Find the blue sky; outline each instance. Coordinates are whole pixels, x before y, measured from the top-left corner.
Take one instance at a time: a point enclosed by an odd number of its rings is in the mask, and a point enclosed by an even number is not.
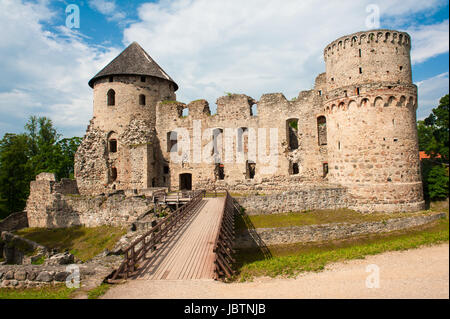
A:
[[[298,95],[298,91],[312,89],[315,77],[325,70],[322,54],[324,47],[339,36],[367,29],[367,5],[376,4],[380,11],[380,27],[407,31],[412,37],[412,50],[413,80],[419,87],[419,106],[417,114],[419,119],[426,117],[442,95],[448,93],[449,1],[435,0],[424,1],[400,0],[353,0],[334,1],[292,0],[277,1],[271,0],[178,0],[142,1],[96,0],[69,1],[59,0],[0,0],[0,71],[0,136],[7,132],[22,132],[29,115],[49,116],[65,136],[83,136],[92,114],[92,91],[87,84],[89,79],[133,41],[138,41],[144,48],[178,84],[177,99],[185,103],[200,98],[206,98],[214,111],[216,99],[226,92],[245,93],[258,100],[263,93],[281,92],[289,99]],[[66,28],[66,7],[74,3],[80,8],[80,29]]]

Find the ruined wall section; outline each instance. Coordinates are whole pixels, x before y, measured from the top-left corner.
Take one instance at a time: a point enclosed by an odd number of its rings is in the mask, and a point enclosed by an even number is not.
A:
[[[76,181],[66,179],[59,182],[55,181],[54,174],[42,173],[36,177],[36,180],[30,183],[30,195],[28,199],[26,208],[29,227],[59,228],[83,225],[89,227],[94,227],[102,225],[122,226],[126,226],[137,220],[139,217],[153,209],[154,206],[150,197],[143,196],[137,193],[133,195],[119,191],[105,195],[94,196],[82,195],[75,193],[65,193],[64,191],[74,191],[76,188]]]
[[[79,192],[82,194],[98,194],[104,192],[108,184],[109,172],[107,146],[107,133],[95,127],[90,124],[82,141],[75,155],[74,170],[74,174],[77,181]]]
[[[288,189],[295,187],[302,183],[323,182],[322,161],[326,160],[326,152],[322,152],[317,142],[316,116],[322,111],[322,97],[318,90],[302,91],[295,101],[289,101],[280,93],[262,95],[260,102],[242,94],[231,94],[217,99],[217,114],[211,115],[207,101],[203,100],[194,101],[187,105],[178,102],[164,101],[157,104],[156,130],[162,152],[161,156],[170,168],[164,186],[179,189],[180,174],[192,174],[192,188],[254,190],[263,189],[267,190]],[[276,163],[262,163],[257,157],[254,178],[249,177],[247,162],[253,160],[249,146],[249,131],[253,129],[256,134],[262,134],[261,128],[266,130],[266,150],[257,149],[258,153],[270,154],[270,128],[278,131],[277,149],[278,159]],[[194,158],[193,149],[205,149],[212,145],[211,138],[213,129],[222,129],[222,140],[232,141],[233,152],[228,152],[224,149],[219,150],[225,178],[221,179],[215,173],[215,162],[207,163],[203,161],[205,153],[202,158]],[[191,152],[182,163],[175,163],[171,157],[168,140],[170,133],[180,127],[187,129]],[[234,128],[236,133],[237,128],[245,128],[241,143],[245,154],[242,161],[238,161],[237,149],[239,149],[237,135],[227,135],[226,128]],[[295,119],[297,124],[296,135],[298,148],[294,149],[289,148],[289,136],[293,136],[289,130],[288,123],[289,119]],[[194,135],[198,136],[200,132],[204,135],[200,145],[194,145]],[[178,144],[181,148],[183,136],[178,136]],[[253,115],[252,106],[256,104],[258,110]],[[187,117],[182,115],[185,109],[189,109]],[[298,165],[294,170],[294,162]],[[180,148],[178,155],[181,156]]]

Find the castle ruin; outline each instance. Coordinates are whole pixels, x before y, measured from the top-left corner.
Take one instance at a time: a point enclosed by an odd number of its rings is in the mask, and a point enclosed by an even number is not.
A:
[[[176,101],[177,84],[135,41],[88,82],[93,89],[93,117],[75,157],[75,171],[76,185],[81,195],[97,195],[119,190],[139,192],[154,188],[173,190],[189,189],[226,190],[244,194],[272,196],[296,209],[304,207],[326,208],[347,207],[363,212],[383,211],[387,212],[420,210],[424,207],[416,125],[417,87],[412,82],[410,55],[411,39],[407,33],[391,30],[371,30],[343,36],[327,45],[323,53],[327,71],[316,76],[314,89],[299,92],[298,97],[288,101],[282,93],[264,94],[257,100],[243,94],[229,94],[217,99],[217,113],[212,115],[207,100],[197,100],[187,104]],[[304,202],[321,200],[321,204],[296,205],[296,201]],[[245,198],[249,205],[258,207],[257,199]],[[302,196],[282,198],[278,194],[298,194]],[[267,154],[273,154],[276,160],[272,162]]]

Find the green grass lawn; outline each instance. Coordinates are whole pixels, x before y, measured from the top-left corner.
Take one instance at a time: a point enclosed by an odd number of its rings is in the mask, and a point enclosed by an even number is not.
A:
[[[361,237],[338,241],[313,244],[293,244],[268,247],[272,255],[271,258],[264,259],[261,252],[256,250],[239,250],[236,255],[238,274],[233,280],[249,280],[257,276],[294,276],[301,272],[308,271],[321,271],[328,263],[359,258],[388,251],[395,251],[416,248],[421,246],[449,242],[449,221],[447,217],[429,225],[407,230]]]
[[[341,223],[345,222],[350,223],[357,223],[379,221],[395,218],[413,216],[430,213],[430,211],[426,211],[410,213],[380,213],[364,214],[348,209],[338,209],[334,210],[316,210],[301,212],[295,212],[261,215],[248,215],[248,218],[255,228],[271,228],[295,226],[300,226],[331,223]],[[242,230],[248,227],[241,217],[237,222],[236,226],[238,230]]]
[[[50,249],[56,249],[59,251],[69,250],[75,257],[82,261],[87,261],[104,250],[107,249],[111,250],[119,239],[126,233],[126,229],[121,227],[103,226],[90,228],[81,226],[54,229],[36,228],[27,228],[16,232],[16,234],[28,239],[36,242]]]
[[[59,286],[39,288],[16,289],[12,288],[0,288],[0,299],[70,299],[71,295],[75,289],[68,288],[64,285],[59,285]]]

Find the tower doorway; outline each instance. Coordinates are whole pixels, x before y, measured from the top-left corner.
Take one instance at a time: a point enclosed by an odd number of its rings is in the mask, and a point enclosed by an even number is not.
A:
[[[188,173],[184,173],[179,175],[179,189],[182,190],[192,190],[192,174]]]

